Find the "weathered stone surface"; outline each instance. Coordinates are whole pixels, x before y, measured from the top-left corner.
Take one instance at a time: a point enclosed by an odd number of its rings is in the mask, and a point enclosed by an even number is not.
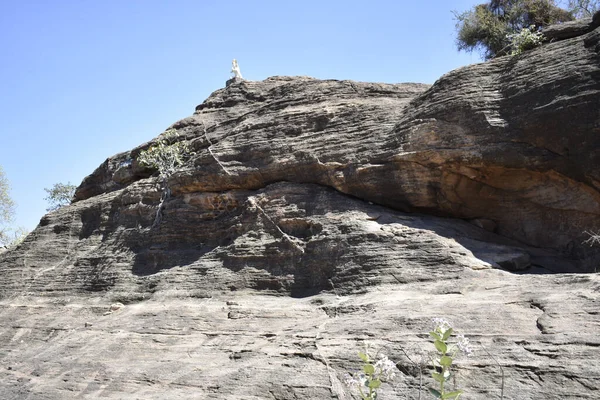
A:
[[[379,84],[278,77],[259,82],[239,81],[213,93],[191,116],[172,125],[193,150],[192,158],[168,180],[172,195],[165,201],[160,224],[152,228],[162,193],[159,180],[135,160],[152,142],[108,159],[78,187],[75,203],[46,215],[22,244],[0,256],[0,398],[47,399],[89,398],[274,399],[281,400],[352,399],[350,392],[341,382],[346,371],[359,369],[357,353],[367,341],[398,362],[398,379],[382,387],[381,398],[419,398],[419,380],[429,384],[427,332],[431,317],[446,316],[476,344],[475,357],[458,360],[457,384],[473,399],[500,398],[502,373],[506,399],[597,399],[600,391],[599,275],[564,273],[595,270],[599,251],[582,245],[586,231],[596,231],[600,222],[600,30],[585,35],[552,43],[514,58],[506,57],[452,71],[431,86],[416,84]]]
[[[558,250],[580,261],[580,270],[590,270],[598,261],[583,244],[586,231],[598,229],[600,222],[600,66],[600,30],[596,30],[583,36],[546,45],[518,57],[502,57],[489,62],[458,69],[440,78],[433,87],[414,84],[387,85],[337,81],[321,81],[309,78],[271,78],[261,82],[240,81],[214,93],[199,107],[194,115],[173,125],[196,152],[190,163],[172,178],[171,185],[174,195],[197,192],[216,192],[237,189],[258,189],[280,181],[317,183],[360,198],[396,209],[469,219],[486,218],[496,223],[498,233],[530,245]],[[109,160],[102,168],[86,179],[75,195],[79,199],[118,188],[113,179],[115,161]],[[133,175],[145,176],[134,164]],[[134,159],[140,148],[130,152]]]
[[[9,265],[0,281],[0,294],[7,295],[24,290],[28,294],[45,293],[62,294],[109,290],[115,295],[141,297],[176,286],[179,290],[206,293],[217,290],[239,290],[248,288],[301,297],[329,289],[341,294],[365,291],[369,286],[388,283],[456,279],[465,267],[474,269],[499,268],[503,265],[527,267],[532,259],[538,266],[548,259],[562,260],[556,252],[531,248],[481,229],[465,221],[398,212],[362,201],[315,184],[277,183],[257,191],[241,190],[190,193],[168,200],[159,229],[151,229],[156,211],[154,206],[160,195],[151,181],[140,181],[125,189],[85,200],[47,215],[33,234],[21,246],[20,251],[7,254],[3,265]]]
[[[382,285],[361,295],[340,296],[330,293],[299,299],[261,294],[247,290],[199,296],[172,285],[170,292],[157,292],[150,300],[139,299],[111,312],[111,296],[20,297],[1,300],[1,321],[0,396],[7,399],[133,398],[172,399],[197,399],[210,398],[239,400],[352,399],[350,392],[341,382],[346,372],[360,369],[357,355],[366,341],[398,362],[398,378],[382,387],[381,399],[418,399],[420,364],[424,385],[430,384],[426,353],[433,349],[425,333],[430,327],[430,318],[444,314],[474,342],[475,354],[470,358],[459,358],[457,384],[466,391],[465,399],[500,399],[502,370],[504,374],[504,399],[528,400],[598,399],[600,375],[597,362],[600,356],[598,303],[599,275],[514,275],[498,270],[472,271],[466,268],[459,279]],[[428,396],[423,387],[422,400]]]

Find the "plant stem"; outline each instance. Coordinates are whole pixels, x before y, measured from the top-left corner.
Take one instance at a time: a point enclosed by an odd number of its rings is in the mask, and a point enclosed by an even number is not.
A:
[[[444,378],[446,370],[446,367],[442,366],[442,370],[441,375],[442,373],[442,379],[440,383],[440,394],[443,395],[445,394],[444,389]]]

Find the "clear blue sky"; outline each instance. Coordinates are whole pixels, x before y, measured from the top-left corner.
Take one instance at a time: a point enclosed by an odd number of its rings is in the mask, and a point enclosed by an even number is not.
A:
[[[189,115],[213,91],[223,87],[228,78],[232,59],[237,58],[244,77],[250,80],[261,80],[274,75],[306,75],[319,78],[396,83],[401,82],[432,83],[443,74],[458,67],[480,61],[478,54],[457,53],[455,46],[455,32],[452,10],[464,11],[483,1],[452,0],[412,1],[328,1],[153,0],[0,0],[0,162],[12,186],[11,196],[17,204],[16,225],[32,230],[46,212],[45,190],[58,182],[78,184],[109,156],[132,148],[153,138],[174,122]]]

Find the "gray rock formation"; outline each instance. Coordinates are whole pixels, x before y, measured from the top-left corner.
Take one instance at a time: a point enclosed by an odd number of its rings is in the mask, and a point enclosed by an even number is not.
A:
[[[592,31],[600,26],[600,11],[599,11],[589,18],[584,18],[559,24],[549,26],[543,29],[542,31],[545,41],[555,41],[567,39],[583,35]]]
[[[600,28],[580,36],[555,42],[513,58],[506,57],[452,71],[431,86],[418,84],[379,84],[278,77],[259,82],[239,81],[213,93],[191,116],[172,125],[193,150],[190,160],[168,180],[171,194],[159,211],[162,189],[154,171],[138,164],[137,156],[153,142],[108,159],[79,185],[75,203],[47,215],[19,247],[0,255],[0,399],[130,398],[185,399],[352,399],[351,391],[341,383],[345,373],[360,368],[357,353],[367,341],[397,362],[398,378],[382,387],[381,398],[420,398],[430,383],[427,353],[433,349],[427,338],[431,317],[445,316],[476,345],[474,357],[458,359],[457,385],[472,399],[597,399],[600,392],[600,340],[598,336],[600,276],[592,272],[598,267],[600,252],[581,243],[600,225]],[[159,227],[152,228],[157,211],[163,213]]]

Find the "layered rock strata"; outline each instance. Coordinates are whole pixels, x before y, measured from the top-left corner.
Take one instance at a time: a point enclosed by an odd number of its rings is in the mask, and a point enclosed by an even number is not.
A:
[[[280,76],[260,82],[236,81],[212,94],[191,116],[172,125],[192,151],[188,160],[167,182],[171,194],[161,206],[163,188],[156,172],[138,164],[138,155],[154,141],[110,158],[80,184],[73,204],[48,214],[18,248],[0,254],[0,399],[124,398],[308,399],[352,399],[351,390],[342,383],[345,373],[360,368],[356,354],[367,342],[397,362],[397,379],[382,386],[381,398],[418,398],[427,396],[430,318],[444,315],[474,342],[475,357],[458,359],[457,385],[472,399],[596,399],[599,393],[599,276],[595,272],[600,253],[582,242],[600,227],[600,27],[582,35],[555,41],[530,52],[452,71],[432,85],[363,83]]]

